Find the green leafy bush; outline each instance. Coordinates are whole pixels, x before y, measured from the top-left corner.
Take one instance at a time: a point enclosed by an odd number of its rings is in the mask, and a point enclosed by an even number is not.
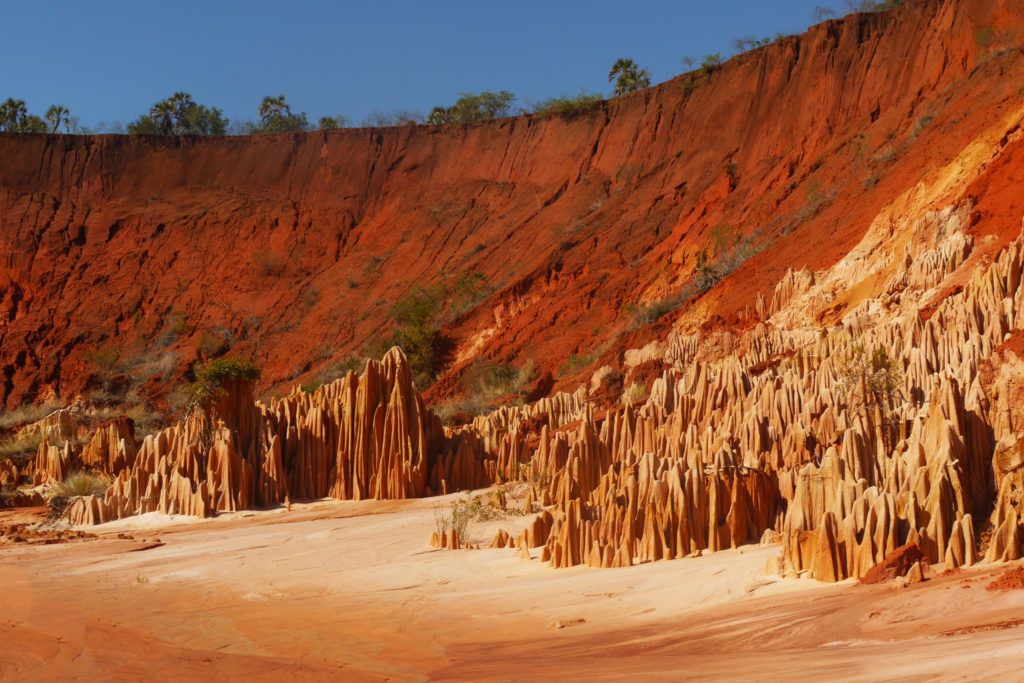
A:
[[[865,419],[881,435],[886,451],[894,449],[899,432],[897,405],[903,400],[902,388],[905,380],[902,367],[897,359],[890,357],[886,349],[878,346],[870,352],[857,343],[851,349],[849,355],[839,368],[839,389],[847,398],[851,410],[862,415]]]
[[[210,361],[196,372],[196,380],[189,388],[189,395],[192,403],[200,403],[214,399],[220,396],[224,390],[225,385],[234,380],[257,381],[261,376],[261,370],[249,360],[241,358],[221,358]]]
[[[573,352],[559,368],[558,373],[562,376],[569,375],[587,366],[594,360],[592,356],[586,355],[579,355]]]
[[[507,91],[493,92],[485,91],[476,95],[469,93],[459,93],[459,99],[450,107],[435,107],[428,118],[428,123],[433,124],[468,123],[504,117],[509,115],[512,103],[516,99],[514,95]]]
[[[5,132],[28,133],[47,133],[47,123],[39,116],[28,113],[25,101],[9,98],[0,105],[0,131]]]
[[[593,112],[604,106],[605,102],[600,95],[582,93],[574,97],[561,97],[551,98],[540,103],[535,108],[535,113],[541,117],[556,115],[565,118],[572,118]]]
[[[190,94],[183,92],[177,92],[169,98],[156,103],[151,108],[148,114],[143,115],[128,125],[128,133],[138,135],[223,135],[227,133],[228,120],[217,107],[210,108],[196,103]]]
[[[490,412],[498,406],[499,400],[511,397],[513,403],[520,404],[524,402],[528,388],[537,376],[536,366],[532,361],[528,361],[518,368],[510,365],[497,365],[482,363],[475,363],[467,373],[464,383],[465,397],[435,406],[435,412],[446,422],[450,422],[460,413],[469,418]]]
[[[310,125],[304,112],[293,114],[284,94],[277,96],[265,96],[258,108],[258,113],[260,117],[260,124],[249,123],[249,134],[265,134],[291,132],[302,132],[310,130]]]
[[[390,314],[396,325],[392,342],[403,349],[408,359],[417,383],[421,390],[432,384],[439,365],[438,349],[439,337],[439,329],[436,323],[436,317],[446,294],[446,289],[439,285],[428,289],[419,286],[408,295],[394,304],[391,309]]]

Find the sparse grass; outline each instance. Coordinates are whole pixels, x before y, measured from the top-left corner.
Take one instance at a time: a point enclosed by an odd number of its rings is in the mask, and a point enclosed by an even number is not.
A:
[[[229,348],[229,343],[225,338],[218,334],[204,333],[198,340],[196,348],[203,358],[214,358],[224,354]]]
[[[562,365],[558,369],[558,375],[563,376],[570,375],[578,371],[593,362],[594,358],[590,355],[579,355],[573,352]]]
[[[136,438],[140,440],[149,434],[159,431],[165,425],[165,419],[163,414],[143,400],[129,402],[124,412],[127,417],[131,418],[135,426],[136,434]]]
[[[0,457],[17,457],[31,454],[36,452],[44,437],[39,431],[14,437],[0,438]]]
[[[601,95],[582,93],[574,97],[566,96],[551,98],[540,103],[535,107],[535,112],[538,116],[543,117],[554,115],[566,118],[572,118],[591,113],[605,106],[605,102]]]
[[[452,529],[457,533],[460,540],[466,540],[470,524],[474,522],[486,522],[499,520],[507,518],[511,514],[520,515],[525,513],[516,509],[507,508],[506,490],[500,487],[486,497],[479,495],[469,498],[456,500],[451,503],[451,513],[449,518],[440,508],[435,508],[435,527],[439,530],[437,535],[448,529]]]
[[[893,145],[889,144],[878,153],[873,159],[874,162],[879,163],[889,163],[895,160],[898,156],[898,150]]]
[[[822,189],[818,180],[813,180],[807,183],[804,204],[799,208],[794,217],[793,222],[783,228],[783,233],[788,234],[807,221],[816,216],[836,198],[837,192],[834,188]]]
[[[979,29],[976,33],[975,38],[977,46],[983,48],[988,47],[995,41],[996,35],[996,30],[990,26]]]
[[[462,400],[446,402],[434,407],[435,412],[446,422],[450,422],[457,414],[462,413],[469,417],[488,413],[497,407],[499,400],[511,397],[512,403],[519,405],[523,403],[529,385],[536,379],[537,373],[534,363],[528,360],[520,369],[509,365],[497,365],[477,363],[469,370],[465,384],[465,396]]]
[[[621,401],[623,405],[632,405],[644,400],[647,395],[646,387],[641,383],[635,381],[622,393]]]
[[[935,118],[935,114],[929,113],[920,117],[915,124],[908,141],[916,140],[923,131]]]
[[[93,495],[100,496],[104,494],[111,484],[110,478],[105,475],[86,471],[79,471],[71,474],[65,479],[52,485],[50,489],[50,496],[57,498],[68,498]]]
[[[266,277],[275,277],[280,276],[284,272],[286,265],[286,261],[285,257],[277,253],[265,251],[257,251],[252,253],[252,260],[254,265],[261,274]]]
[[[739,238],[733,226],[717,225],[711,229],[710,240],[717,256],[714,261],[710,261],[706,250],[698,251],[694,275],[693,279],[671,295],[647,304],[628,304],[623,310],[632,317],[630,329],[636,329],[643,326],[655,323],[665,315],[682,307],[695,296],[709,290],[725,277],[735,271],[748,260],[768,246],[768,243],[757,243],[756,235],[745,238]]]
[[[162,352],[148,352],[136,354],[123,361],[121,366],[124,372],[138,382],[144,383],[155,376],[165,381],[178,365],[178,354],[173,351],[164,351]]]
[[[439,539],[451,526],[451,517],[445,513],[444,509],[439,506],[434,508],[434,512],[435,530]]]
[[[49,401],[36,405],[24,405],[9,411],[0,412],[0,428],[7,429],[18,424],[35,422],[45,417],[61,407],[60,401]]]

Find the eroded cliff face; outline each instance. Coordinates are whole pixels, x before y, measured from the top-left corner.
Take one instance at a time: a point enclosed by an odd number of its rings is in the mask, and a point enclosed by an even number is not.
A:
[[[149,139],[126,137],[0,136],[0,398],[10,407],[51,392],[72,397],[117,352],[119,366],[157,364],[182,370],[196,359],[203,337],[225,339],[234,353],[254,357],[272,388],[301,380],[332,361],[376,343],[388,333],[390,305],[418,285],[453,284],[460,275],[481,272],[492,293],[458,316],[449,305],[444,332],[453,346],[434,396],[456,391],[460,369],[476,357],[554,369],[572,352],[620,365],[626,348],[702,325],[740,329],[754,325],[759,296],[770,299],[787,268],[830,268],[860,242],[884,207],[898,221],[902,198],[936,173],[971,173],[969,227],[977,258],[989,257],[1018,234],[1021,208],[1013,188],[1022,157],[1014,134],[982,145],[961,172],[949,165],[1020,105],[1022,60],[1012,32],[1024,24],[1024,10],[1017,1],[919,2],[895,12],[847,17],[739,57],[691,87],[687,76],[608,103],[606,109],[573,119],[523,117],[466,126],[350,130],[253,138]],[[764,249],[709,292],[650,327],[630,331],[626,305],[661,300],[690,282],[698,250],[725,251],[736,237]],[[843,295],[816,322],[833,323],[866,293]],[[569,388],[585,371],[560,380]]]

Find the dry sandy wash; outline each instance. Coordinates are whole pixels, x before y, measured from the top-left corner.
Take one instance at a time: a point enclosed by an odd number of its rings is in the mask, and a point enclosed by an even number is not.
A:
[[[609,570],[576,567],[557,571],[512,549],[445,551],[426,547],[436,505],[448,505],[450,497],[407,501],[324,501],[267,511],[230,513],[203,520],[150,514],[93,527],[99,538],[52,545],[7,544],[0,555],[0,679],[43,680],[98,674],[113,680],[243,678],[254,680],[307,679],[429,679],[516,680],[541,678],[706,677],[734,680],[965,680],[1014,678],[1024,660],[1024,589],[986,590],[1010,565],[958,570],[914,586],[833,584],[763,575],[778,546],[748,546],[695,558]],[[471,526],[472,540],[487,541],[498,525]],[[5,524],[26,511],[5,512]]]

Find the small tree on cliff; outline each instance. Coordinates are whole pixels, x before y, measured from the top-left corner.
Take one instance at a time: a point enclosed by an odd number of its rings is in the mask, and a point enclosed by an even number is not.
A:
[[[239,380],[252,383],[258,381],[261,376],[261,370],[247,358],[220,358],[208,362],[195,372],[196,381],[186,389],[189,400],[188,409],[185,418],[186,422],[194,413],[198,419],[200,428],[199,438],[205,451],[212,444],[213,426],[220,417],[217,406],[220,399],[226,395],[227,385],[234,381]]]
[[[188,392],[192,403],[199,404],[216,399],[223,395],[226,385],[235,380],[241,380],[255,382],[261,377],[261,370],[248,359],[240,358],[220,358],[208,362],[195,373],[196,380],[189,388]]]
[[[249,132],[253,134],[263,134],[287,132],[301,132],[309,130],[310,126],[305,113],[293,114],[284,94],[277,96],[265,96],[258,108],[258,113],[260,117],[259,125],[250,124]]]
[[[632,59],[620,58],[613,65],[609,73],[608,82],[615,82],[614,95],[617,96],[641,90],[650,86],[650,79],[647,71],[639,67]]]
[[[45,133],[47,129],[46,122],[38,116],[29,114],[24,100],[17,100],[10,98],[4,102],[0,104],[0,131],[22,133]]]
[[[317,128],[320,130],[326,130],[344,128],[350,125],[349,119],[347,117],[340,115],[335,116],[323,116],[319,119]]]
[[[50,133],[56,133],[62,124],[66,133],[70,131],[70,110],[66,107],[62,105],[53,105],[45,112],[45,117],[50,127]]]
[[[197,104],[189,93],[179,91],[168,98],[154,104],[150,109],[148,114],[143,115],[128,125],[129,134],[148,135],[223,135],[227,132],[228,121],[220,109]]]
[[[429,116],[428,124],[467,123],[504,117],[509,115],[512,103],[516,98],[511,92],[505,91],[495,92],[485,91],[477,95],[466,93],[460,93],[460,98],[450,107],[435,107]]]
[[[863,415],[868,424],[881,435],[886,452],[891,454],[899,434],[899,427],[896,409],[903,397],[902,390],[904,375],[899,362],[890,356],[884,348],[878,346],[869,354],[862,345],[857,344],[852,347],[850,355],[840,369],[839,388],[847,397],[851,409]]]

